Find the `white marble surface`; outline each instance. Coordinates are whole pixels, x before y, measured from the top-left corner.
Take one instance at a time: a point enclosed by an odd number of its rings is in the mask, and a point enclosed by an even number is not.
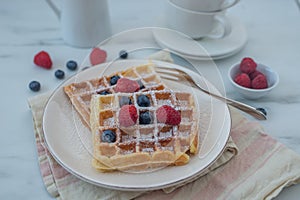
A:
[[[73,74],[64,67],[66,60],[73,59],[81,62],[90,50],[73,48],[64,44],[60,34],[59,22],[47,5],[45,1],[31,0],[26,1],[18,0],[0,1],[0,63],[1,67],[0,80],[2,94],[0,108],[1,134],[0,147],[0,199],[51,199],[44,187],[39,170],[32,123],[31,114],[27,105],[27,98],[37,94],[28,90],[28,83],[34,79],[38,80],[43,84],[40,93],[55,89],[62,81],[55,78],[53,74],[56,69],[61,68],[65,70],[67,76]],[[300,47],[300,13],[293,0],[242,0],[238,5],[229,10],[230,14],[238,17],[246,25],[249,36],[249,40],[245,48],[237,54],[231,57],[215,61],[223,77],[227,95],[232,98],[248,103],[254,106],[267,108],[268,120],[260,123],[265,127],[266,132],[300,154],[300,77],[299,57]],[[280,74],[280,85],[267,97],[253,101],[244,99],[233,91],[226,76],[229,67],[245,56],[250,56],[272,67]],[[160,0],[130,0],[124,1],[110,0],[110,8],[113,33],[139,27],[155,26],[163,11]],[[54,64],[53,69],[49,71],[33,66],[33,55],[40,50],[46,50],[51,54]],[[119,49],[128,48],[135,42],[141,42],[136,39],[130,41],[122,40],[114,42],[112,46],[105,46],[111,57],[117,56]],[[276,199],[299,199],[300,193],[300,184],[283,190]],[[156,46],[153,39],[145,34],[142,41],[143,45]],[[130,58],[139,57],[144,57],[151,51],[133,54]]]

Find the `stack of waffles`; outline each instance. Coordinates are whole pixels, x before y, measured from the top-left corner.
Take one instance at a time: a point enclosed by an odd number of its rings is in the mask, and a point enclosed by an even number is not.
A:
[[[92,164],[95,169],[102,171],[112,171],[116,170],[125,171],[136,172],[153,170],[170,165],[182,165],[189,162],[190,154],[195,154],[199,148],[199,132],[197,110],[193,95],[186,92],[174,91],[167,88],[156,73],[155,68],[151,63],[144,66],[132,67],[124,71],[118,72],[112,75],[78,83],[73,83],[64,88],[65,92],[68,96],[84,122],[92,130],[93,150],[93,159]],[[129,126],[123,126],[119,119],[121,107],[125,105],[121,100],[125,98],[130,100],[130,104],[136,108],[138,119],[142,113],[146,112],[151,113],[151,122],[144,124],[139,121]],[[140,85],[140,90],[132,93],[116,92],[115,85],[110,85],[110,78],[116,74],[121,77],[125,77],[137,81]],[[170,106],[180,113],[181,119],[180,123],[175,125],[166,124],[158,121],[156,113],[159,108],[166,105]],[[103,133],[108,131],[114,133],[114,140],[110,141],[103,140]],[[139,96],[146,96],[149,100],[150,104],[146,106],[140,105],[138,101]],[[101,95],[101,91],[108,91],[105,95]]]

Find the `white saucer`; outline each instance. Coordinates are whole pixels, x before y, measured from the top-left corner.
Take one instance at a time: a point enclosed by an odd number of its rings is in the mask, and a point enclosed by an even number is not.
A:
[[[175,52],[184,57],[197,60],[217,59],[221,59],[232,55],[240,51],[245,45],[247,41],[247,33],[244,25],[236,18],[228,15],[227,19],[231,25],[232,29],[230,33],[224,38],[216,39],[205,38],[199,41],[196,41],[188,37],[181,33],[174,30],[163,28],[157,28],[153,30],[153,34],[155,39],[158,44],[164,48],[167,48]]]

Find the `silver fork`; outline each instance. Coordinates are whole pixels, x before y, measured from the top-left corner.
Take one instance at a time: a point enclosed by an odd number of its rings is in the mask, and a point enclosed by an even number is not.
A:
[[[202,87],[189,75],[185,72],[181,70],[172,68],[162,67],[160,66],[155,69],[157,73],[159,73],[162,78],[169,80],[175,81],[179,81],[184,83],[188,82],[191,86],[196,88],[207,94],[228,104],[260,120],[267,120],[266,115],[262,112],[251,106],[219,95],[212,93]]]

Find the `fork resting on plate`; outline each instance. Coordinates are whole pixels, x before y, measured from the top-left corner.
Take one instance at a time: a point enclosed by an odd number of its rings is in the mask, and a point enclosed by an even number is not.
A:
[[[159,73],[162,78],[169,80],[182,82],[186,84],[189,83],[191,86],[196,88],[207,94],[228,104],[260,120],[265,120],[267,119],[265,114],[259,110],[249,105],[230,99],[226,97],[215,94],[205,89],[193,79],[190,75],[183,71],[179,69],[164,67],[158,66],[160,67],[156,67],[156,72]]]

